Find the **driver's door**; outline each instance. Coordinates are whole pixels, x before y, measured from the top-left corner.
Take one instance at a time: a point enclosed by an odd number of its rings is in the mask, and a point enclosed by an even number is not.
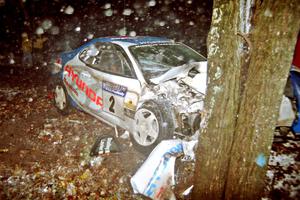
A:
[[[130,103],[137,104],[139,93],[140,95],[141,89],[140,83],[137,79],[134,72],[129,60],[125,53],[125,51],[120,47],[110,43],[96,43],[96,47],[98,48],[99,52],[90,62],[86,64],[87,71],[89,72],[88,76],[90,76],[88,80],[83,79],[89,88],[95,91],[97,96],[96,98],[101,97],[102,108],[103,109],[99,110],[97,104],[93,103],[86,105],[89,109],[93,113],[107,119],[112,122],[124,120],[125,116],[125,103],[128,108],[128,102]]]

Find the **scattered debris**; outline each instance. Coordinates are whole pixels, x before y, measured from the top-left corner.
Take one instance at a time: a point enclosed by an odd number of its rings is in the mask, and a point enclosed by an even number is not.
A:
[[[13,74],[7,79],[1,79],[0,98],[0,128],[1,132],[0,139],[0,199],[141,199],[147,199],[140,193],[135,195],[130,180],[138,174],[139,166],[144,166],[145,156],[134,150],[129,139],[129,132],[120,132],[120,138],[115,137],[115,129],[91,117],[83,112],[72,112],[67,116],[63,116],[54,108],[52,99],[48,95],[52,91],[45,85],[33,85],[30,81],[34,79],[24,75],[25,81],[19,81],[20,85],[12,87],[6,83],[16,82]],[[299,152],[300,142],[288,138],[285,142],[273,144],[270,159],[268,163],[268,171],[266,181],[266,199],[300,199],[300,156]],[[187,142],[182,140],[182,151],[178,154],[161,155],[154,163],[176,160],[172,167],[173,174],[164,175],[167,187],[159,193],[159,197],[174,198],[181,200],[190,198],[193,181],[196,141],[200,137],[198,133],[189,138]],[[103,135],[110,136],[111,140],[104,140],[101,149],[99,141],[95,156],[90,156],[96,138],[100,138]],[[149,171],[142,178],[148,177]],[[34,103],[28,102],[31,97]],[[152,163],[148,167],[152,167]],[[157,173],[154,177],[158,177]]]
[[[84,124],[84,123],[78,120],[69,119],[68,122],[81,125]]]
[[[90,162],[90,165],[93,167],[99,167],[101,164],[103,160],[103,158],[98,156],[98,157],[93,158]]]
[[[96,141],[91,150],[90,155],[92,156],[96,156],[100,154],[113,153],[120,152],[121,150],[121,146],[119,142],[114,138],[114,136],[109,135],[106,135],[98,137]]]
[[[127,131],[126,131],[119,137],[123,139],[128,139],[130,135],[131,134]]]
[[[191,186],[185,190],[182,194],[184,196],[188,196],[191,192],[194,186],[193,185]]]
[[[9,151],[9,149],[5,148],[4,149],[0,149],[0,153],[5,153]]]
[[[51,124],[46,124],[44,125],[45,129],[44,129],[39,132],[38,138],[43,140],[44,141],[50,141],[54,143],[52,144],[61,144],[63,138],[63,134],[60,130],[56,129],[55,130],[53,129],[54,130],[50,129],[53,128]]]

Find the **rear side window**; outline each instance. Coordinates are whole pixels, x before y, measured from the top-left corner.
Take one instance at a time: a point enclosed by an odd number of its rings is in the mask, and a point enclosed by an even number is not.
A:
[[[89,66],[98,70],[112,74],[117,75],[133,78],[134,76],[134,72],[133,74],[132,68],[129,63],[121,49],[109,43],[97,43],[88,47],[81,52],[79,56],[79,59],[83,62]]]

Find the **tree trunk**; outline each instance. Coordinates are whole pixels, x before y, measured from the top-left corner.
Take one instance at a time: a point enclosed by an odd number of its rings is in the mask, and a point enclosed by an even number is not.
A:
[[[209,85],[206,98],[205,107],[207,113],[202,124],[203,130],[199,138],[199,143],[197,152],[196,163],[195,184],[193,194],[193,199],[222,199],[227,175],[231,149],[234,137],[234,131],[237,111],[238,107],[237,105],[239,93],[240,66],[238,60],[238,52],[239,42],[236,30],[238,22],[238,5],[235,1],[219,0],[214,2],[214,6],[212,18],[212,23],[208,38]]]
[[[264,187],[264,183],[269,155],[273,139],[274,129],[278,118],[279,108],[284,88],[289,71],[295,46],[296,40],[300,25],[300,8],[298,0],[290,1],[279,0],[275,1],[264,1],[259,5],[258,1],[254,14],[253,23],[253,29],[251,38],[252,44],[249,67],[245,88],[241,101],[235,132],[235,137],[232,149],[228,175],[225,195],[226,199],[257,199],[262,195]]]
[[[240,26],[243,19],[240,19],[243,0],[239,1],[218,0],[214,2],[212,23],[208,38],[209,84],[205,107],[207,111],[203,124],[203,129],[199,139],[195,175],[195,186],[193,192],[193,199],[258,199],[263,192],[266,167],[273,138],[273,133],[278,114],[279,106],[292,58],[296,38],[300,25],[300,8],[296,0],[291,0],[287,2],[283,0],[271,1],[273,0],[256,1],[253,8],[251,36],[247,36],[240,32]],[[245,40],[250,49],[249,57],[241,53],[241,48]]]

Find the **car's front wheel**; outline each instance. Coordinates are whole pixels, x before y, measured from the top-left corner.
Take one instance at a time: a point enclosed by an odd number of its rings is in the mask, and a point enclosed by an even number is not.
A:
[[[64,114],[68,114],[70,105],[69,104],[68,97],[65,89],[64,86],[60,85],[56,85],[54,91],[54,102],[56,107],[60,112]]]
[[[147,101],[138,109],[135,115],[135,129],[131,135],[132,142],[136,149],[143,153],[149,153],[160,141],[164,139],[168,139],[172,138],[174,131],[174,121],[172,118],[170,107],[167,103],[152,101]]]

